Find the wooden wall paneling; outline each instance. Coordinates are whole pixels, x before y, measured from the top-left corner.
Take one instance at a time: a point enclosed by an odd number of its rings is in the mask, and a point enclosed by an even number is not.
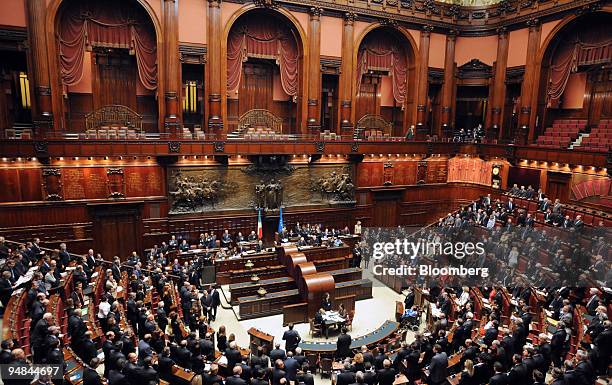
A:
[[[19,169],[15,168],[0,168],[0,179],[2,182],[3,187],[0,191],[0,197],[3,202],[16,202],[20,201],[21,197],[21,186],[19,182]]]
[[[93,94],[77,93],[69,92],[67,100],[68,104],[67,119],[67,128],[72,132],[86,132],[85,116],[89,113],[93,111]]]
[[[136,167],[123,167],[125,182],[125,195],[128,197],[139,197],[160,196],[165,195],[164,182],[161,168],[156,166],[140,166]]]
[[[61,169],[61,177],[64,195],[64,200],[93,199],[104,199],[108,197],[107,188],[106,169],[99,167],[86,168],[72,167],[66,167]]]
[[[19,182],[21,194],[20,201],[41,201],[43,198],[41,185],[42,173],[40,168],[23,168],[19,170]]]
[[[136,110],[142,117],[143,130],[146,132],[159,132],[158,121],[158,104],[155,95],[136,95]]]

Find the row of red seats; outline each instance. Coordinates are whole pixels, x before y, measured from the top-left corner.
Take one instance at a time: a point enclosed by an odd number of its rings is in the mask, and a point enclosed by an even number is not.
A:
[[[587,121],[586,119],[558,119],[554,121],[554,123],[565,124],[582,124],[586,125]]]
[[[558,136],[554,137],[552,136],[548,137],[546,136],[542,136],[538,138],[537,142],[538,144],[549,145],[554,145],[560,147],[567,147],[571,143],[572,139],[571,137],[564,137]]]
[[[604,225],[607,227],[612,227],[612,218],[604,218],[601,216],[592,214],[587,212],[582,208],[574,208],[565,206],[563,210],[563,215],[569,215],[573,221],[577,215],[581,215],[585,225],[592,226],[598,226],[600,221],[604,221]],[[534,200],[530,200],[521,198],[513,197],[513,200],[517,207],[524,209],[531,213],[535,212],[538,208],[538,202]],[[544,213],[540,212],[537,212],[535,217],[537,222],[544,222]],[[501,195],[501,202],[508,202],[509,196],[505,195]]]
[[[545,132],[537,138],[536,145],[549,148],[567,148],[578,136],[580,130],[585,128],[587,122],[586,120],[566,119],[554,120],[552,127],[546,128]]]
[[[599,122],[598,127],[594,127],[588,137],[584,137],[579,148],[583,150],[592,151],[598,151],[605,152],[609,150],[612,146],[612,120],[603,120]]]

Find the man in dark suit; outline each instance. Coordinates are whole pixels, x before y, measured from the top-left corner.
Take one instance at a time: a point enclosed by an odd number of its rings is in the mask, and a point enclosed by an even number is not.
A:
[[[583,230],[584,226],[584,222],[581,215],[577,215],[573,224],[573,226],[577,232],[581,232]]]
[[[291,381],[295,382],[296,381],[297,373],[300,367],[300,366],[298,362],[293,356],[293,352],[289,351],[287,353],[287,358],[284,362],[284,364],[286,375],[287,381]]]
[[[596,288],[591,288],[590,291],[590,297],[586,304],[586,309],[588,314],[592,316],[595,315],[596,310],[599,305],[599,302],[600,298],[598,294],[599,294],[599,290]]]
[[[295,331],[293,323],[289,323],[288,328],[289,330],[285,331],[283,335],[282,339],[286,341],[285,344],[285,350],[288,352],[294,352],[298,345],[301,340],[301,338],[296,330]]]
[[[275,361],[274,366],[274,370],[273,368],[270,375],[271,385],[281,385],[281,381],[286,383],[286,373],[284,369],[284,364],[282,360],[279,359]],[[228,385],[227,382],[226,385]]]
[[[396,373],[395,369],[391,367],[391,361],[386,358],[383,362],[383,368],[377,372],[377,378],[379,385],[392,385],[395,380]]]
[[[510,384],[528,384],[532,378],[529,378],[526,366],[523,363],[519,354],[515,354],[513,357],[513,361],[514,365],[510,370],[508,374],[508,380]]]
[[[169,382],[172,378],[172,368],[175,363],[170,356],[171,355],[169,347],[165,347],[163,350],[161,355],[158,359],[157,369],[159,374],[160,378]],[[214,367],[211,364],[211,373]],[[214,364],[215,367],[218,371],[218,367]]]
[[[117,368],[109,371],[108,376],[108,381],[109,385],[129,385],[127,378],[122,372],[126,365],[126,360],[122,359],[117,362]]]
[[[203,357],[204,356],[207,360],[211,361],[214,361],[215,357],[214,358],[215,353],[214,344],[212,340],[212,336],[210,333],[206,333],[206,335],[200,340],[199,345],[200,351]]]
[[[137,370],[136,375],[138,380],[137,384],[144,384],[159,383],[159,376],[156,370],[152,366],[152,357],[149,356],[145,358],[143,362],[143,366]]]
[[[231,341],[229,345],[225,352],[225,356],[226,356],[228,362],[227,366],[228,370],[231,368],[233,368],[236,364],[241,362],[242,358],[240,351],[237,348],[235,341]]]
[[[203,385],[212,385],[216,383],[220,385],[223,385],[223,380],[218,374],[218,369],[219,371],[218,365],[213,363],[210,367],[210,372],[203,375],[202,382]]]
[[[342,359],[349,357],[353,357],[351,352],[350,347],[352,340],[351,336],[347,334],[346,328],[342,328],[341,334],[338,338],[337,342],[336,357]]]
[[[342,371],[338,374],[337,375],[336,381],[336,385],[349,385],[355,382],[355,375],[351,370],[351,364],[349,363],[345,363]]]
[[[217,286],[213,286],[211,293],[210,293],[212,298],[211,311],[211,320],[209,321],[215,321],[216,319],[217,311],[218,305],[219,307],[221,303],[219,291]]]
[[[242,368],[239,366],[235,366],[232,370],[233,375],[226,378],[225,383],[227,385],[247,385],[247,382],[243,379],[241,378],[242,372]]]
[[[89,367],[86,367],[83,373],[83,385],[104,385],[99,375],[96,370],[100,363],[100,361],[97,357],[91,359]]]
[[[30,341],[32,347],[34,351],[33,354],[33,360],[35,364],[40,364],[45,357],[46,353],[44,350],[44,340],[48,333],[49,326],[53,319],[53,315],[50,313],[44,313],[43,317],[36,324],[31,334]]]
[[[284,361],[286,357],[286,351],[280,348],[280,343],[275,343],[275,348],[271,350],[269,356],[272,362],[276,362],[278,360]]]
[[[550,207],[550,201],[547,199],[549,198],[544,197],[540,204],[539,209],[539,210],[543,212],[547,212],[547,211]]]
[[[309,371],[308,372],[304,366],[303,368],[298,371],[297,380],[298,383],[302,383],[305,385],[315,385],[314,377]],[[255,385],[257,384],[252,384]]]
[[[492,376],[488,383],[488,385],[510,385],[507,374],[503,372],[503,366],[500,362],[495,362],[494,367],[495,374]]]
[[[429,377],[429,383],[433,385],[440,385],[446,382],[446,378],[448,375],[448,358],[446,353],[442,351],[442,347],[436,343],[433,348],[434,355],[431,360],[429,367],[430,374]]]
[[[562,357],[567,333],[565,329],[565,325],[563,322],[559,322],[556,330],[551,339],[550,348],[551,346],[551,356],[553,363],[556,367],[561,367],[563,359]]]
[[[3,271],[0,280],[0,302],[3,304],[2,313],[6,307],[13,292],[12,284],[10,279],[12,274],[8,271]]]
[[[0,365],[5,365],[10,363],[13,359],[12,354],[11,352],[14,346],[13,340],[9,339],[5,339],[7,340],[3,340],[0,344],[1,351],[0,352]]]
[[[228,247],[231,245],[232,241],[232,239],[227,229],[223,232],[221,243],[222,247]]]
[[[576,375],[578,380],[577,385],[589,385],[594,383],[595,379],[595,371],[590,361],[586,352],[582,350],[578,350],[576,354],[576,359],[578,362],[575,368]]]
[[[495,339],[496,341],[499,332],[498,329],[499,323],[497,320],[493,320],[491,328],[486,329],[485,334],[483,341],[487,346],[491,346],[491,344]]]

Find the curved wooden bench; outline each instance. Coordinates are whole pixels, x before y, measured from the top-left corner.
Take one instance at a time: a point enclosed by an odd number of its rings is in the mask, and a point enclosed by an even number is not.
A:
[[[387,136],[391,136],[392,130],[392,123],[386,121],[383,117],[379,115],[369,114],[362,116],[356,124],[355,134],[358,138],[362,139],[370,137],[374,137],[377,138]]]
[[[244,134],[257,134],[258,132],[276,134],[282,133],[282,119],[276,116],[269,111],[264,109],[253,109],[243,114],[239,119],[239,131]]]
[[[142,116],[126,106],[120,105],[108,105],[90,113],[85,116],[86,126],[86,130],[109,129],[115,128],[134,129],[140,132],[142,129]]]

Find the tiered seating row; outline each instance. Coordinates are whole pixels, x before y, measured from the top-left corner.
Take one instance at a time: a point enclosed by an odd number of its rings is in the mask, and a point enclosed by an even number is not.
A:
[[[571,142],[577,138],[579,132],[586,127],[586,120],[555,120],[552,127],[548,127],[543,135],[539,136],[536,143],[540,147],[563,148],[567,148],[571,143]]]
[[[594,127],[588,137],[584,137],[581,143],[580,148],[585,150],[596,151],[608,151],[612,146],[612,120],[601,120],[596,128]]]

